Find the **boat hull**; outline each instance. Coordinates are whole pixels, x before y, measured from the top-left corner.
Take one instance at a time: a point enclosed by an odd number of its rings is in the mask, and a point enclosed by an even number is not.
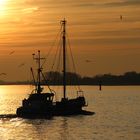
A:
[[[69,99],[63,99],[59,102],[57,102],[50,104],[44,104],[43,106],[41,105],[37,105],[37,107],[23,106],[19,107],[16,112],[16,113],[18,117],[32,118],[36,117],[35,118],[41,117],[46,118],[44,117],[59,116],[73,115],[82,114],[83,112],[82,107],[86,106],[85,99],[84,97],[76,97],[78,98],[67,100]]]

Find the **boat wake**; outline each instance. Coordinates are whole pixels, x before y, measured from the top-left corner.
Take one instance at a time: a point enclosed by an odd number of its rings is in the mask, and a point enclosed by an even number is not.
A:
[[[16,118],[19,117],[15,114],[0,114],[0,119],[9,119]],[[81,115],[94,115],[95,113],[96,112],[92,112],[83,110],[78,114]],[[73,113],[73,115],[74,115],[74,114]]]
[[[84,110],[82,110],[81,113],[81,115],[94,115],[96,113],[94,112]]]
[[[16,118],[18,116],[15,114],[0,114],[0,119],[7,118]]]

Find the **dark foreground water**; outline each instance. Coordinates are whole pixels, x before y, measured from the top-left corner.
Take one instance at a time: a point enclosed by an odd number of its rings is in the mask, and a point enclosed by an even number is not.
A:
[[[7,116],[2,116],[5,114],[15,114],[17,107],[21,105],[21,100],[28,96],[28,94],[33,88],[29,86],[0,86],[0,140],[140,140],[140,87],[136,86],[125,86],[119,87],[121,86],[103,87],[102,91],[98,91],[98,87],[94,86],[83,86],[82,88],[85,92],[85,96],[88,102],[89,106],[84,109],[89,110],[94,112],[97,114],[90,116],[83,116],[83,115],[67,117],[54,117],[50,120],[40,119],[32,120],[28,119],[16,118],[11,118]],[[77,95],[73,93],[74,87],[70,87],[69,90],[69,97]],[[61,95],[60,89],[55,87],[59,94],[55,95],[58,100]]]

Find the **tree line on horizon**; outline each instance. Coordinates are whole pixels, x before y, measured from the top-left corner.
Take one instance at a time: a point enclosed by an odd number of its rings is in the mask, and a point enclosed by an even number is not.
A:
[[[100,85],[98,84],[107,85],[140,85],[140,73],[134,72],[136,71],[130,71],[132,72],[127,72],[122,75],[115,75],[108,73],[110,74],[104,74],[96,75],[92,77],[84,76],[83,77],[80,75],[76,73],[68,72],[66,74],[67,79],[66,82],[67,85]],[[45,72],[44,76],[46,80],[42,80],[42,84],[55,85],[62,85],[63,83],[63,74],[59,72],[55,71]],[[0,80],[0,84],[33,84],[33,82],[32,81],[28,81],[12,82],[5,82]]]
[[[69,72],[66,73],[67,81],[66,80],[67,85],[100,85],[98,84],[107,85],[140,85],[140,73],[134,72],[136,71],[130,71],[132,72],[127,72],[122,75],[105,74],[97,75],[96,75],[92,77],[85,76],[83,77],[80,75],[75,73]],[[47,83],[51,85],[62,85],[63,81],[63,77],[62,73],[50,71],[50,72],[45,73],[46,80],[47,79],[48,79]],[[43,82],[45,82],[44,80]]]

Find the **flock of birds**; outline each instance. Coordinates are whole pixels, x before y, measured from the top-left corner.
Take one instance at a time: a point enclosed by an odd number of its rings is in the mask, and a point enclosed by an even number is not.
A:
[[[22,63],[17,66],[20,67],[21,67],[25,65],[25,63]],[[13,51],[8,54],[11,55],[15,53],[15,51]]]
[[[22,63],[18,65],[18,69],[19,68],[25,65],[25,63]],[[8,74],[3,72],[1,74],[0,72],[0,76],[6,76]],[[16,52],[14,51],[12,51],[8,54],[11,55],[12,55]]]
[[[87,63],[91,63],[92,61],[93,60],[86,59],[85,62]],[[18,69],[19,68],[25,65],[25,63],[22,63],[18,65]],[[0,73],[0,76],[6,76],[8,74],[6,73],[2,72],[4,73]],[[8,54],[11,55],[12,55],[16,52],[14,51],[12,51]]]
[[[92,61],[93,60],[86,59],[85,62],[87,63],[91,63]],[[25,63],[22,63],[18,65],[19,68],[25,65]],[[0,76],[6,76],[8,74],[4,73],[0,73]],[[11,55],[12,55],[16,52],[14,51],[12,51],[8,54]],[[120,16],[120,20],[122,21],[123,20],[123,16],[121,14]]]

